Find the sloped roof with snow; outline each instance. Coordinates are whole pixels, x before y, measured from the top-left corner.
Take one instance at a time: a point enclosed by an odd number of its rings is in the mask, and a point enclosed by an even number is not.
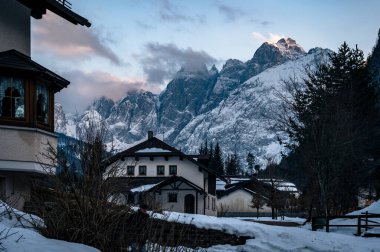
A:
[[[104,162],[105,166],[108,166],[117,161],[122,160],[127,157],[133,157],[137,158],[142,157],[178,157],[182,160],[183,159],[187,159],[195,165],[218,177],[223,180],[225,179],[214,171],[208,168],[205,157],[196,155],[189,155],[185,154],[181,151],[171,146],[159,139],[155,137],[151,137],[146,140],[123,151],[118,153]]]

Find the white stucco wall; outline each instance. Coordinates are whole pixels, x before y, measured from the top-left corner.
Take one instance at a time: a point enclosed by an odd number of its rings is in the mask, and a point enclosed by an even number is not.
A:
[[[171,157],[166,161],[164,157],[156,157],[152,160],[149,159],[149,157],[142,157],[137,161],[133,158],[127,158],[123,161],[120,160],[108,166],[107,171],[114,170],[118,169],[116,173],[110,172],[110,176],[127,176],[127,166],[131,165],[135,165],[135,172],[134,177],[141,177],[139,174],[139,166],[147,166],[147,174],[142,177],[169,177],[169,165],[177,165],[177,176],[181,176],[202,188],[204,188],[204,172],[199,170],[197,166],[193,163],[186,159],[180,160],[179,157]],[[157,165],[163,165],[165,168],[165,175],[163,176],[162,175],[158,176],[157,173]],[[206,188],[205,188],[207,193],[207,186]]]
[[[161,189],[161,193],[156,193],[155,198],[156,202],[160,202],[160,207],[164,210],[178,212],[185,212],[185,196],[189,194],[193,195],[195,200],[199,203],[195,202],[194,209],[196,209],[195,213],[199,214],[203,214],[207,215],[216,216],[217,212],[215,207],[214,211],[212,208],[212,198],[216,198],[211,195],[206,195],[206,199],[204,194],[196,193],[194,189],[188,185],[184,183],[178,188],[182,190],[173,190],[170,186],[166,186]],[[168,202],[169,197],[169,193],[177,193],[177,202]],[[210,198],[210,202],[209,209],[208,209],[207,199]]]
[[[199,172],[199,167],[187,159],[180,160],[180,157],[171,157],[167,160],[163,157],[155,157],[151,161],[149,157],[140,157],[137,162],[134,158],[127,158],[123,161],[119,160],[108,166],[105,175],[112,177],[116,176],[123,177],[127,177],[127,166],[135,166],[135,172],[133,177],[170,177],[169,172],[169,165],[177,165],[177,176],[180,176],[184,178],[208,192],[208,187],[207,172],[203,170]],[[164,187],[161,191],[161,195],[157,194],[155,196],[156,202],[160,202],[160,207],[165,210],[180,212],[184,212],[184,199],[187,194],[193,194],[196,200],[196,194],[194,190],[186,184],[182,184],[180,188],[183,189],[189,189],[189,191],[172,190],[168,191],[164,189],[170,189],[170,186]],[[217,201],[215,196],[211,195],[205,196],[198,193],[198,204],[197,213],[215,216],[217,215]],[[163,165],[165,168],[165,176],[157,175],[157,165]],[[177,202],[168,202],[168,193],[177,193]],[[139,166],[147,166],[147,175],[143,176],[139,175]],[[212,199],[214,199],[215,205],[214,209],[212,209]],[[210,198],[210,203],[208,206],[208,198]]]
[[[41,163],[50,163],[49,160],[44,159],[44,157],[40,154],[46,152],[48,142],[56,148],[57,144],[57,138],[54,134],[40,130],[32,128],[12,127],[0,125],[0,170],[15,171],[46,172],[40,164]]]
[[[222,211],[233,212],[256,212],[256,209],[249,206],[251,203],[252,195],[246,191],[242,189],[233,192],[229,194],[218,199],[217,202],[218,209],[220,212],[222,208],[224,210]],[[266,205],[260,210],[261,213],[266,212],[271,212],[271,208]]]
[[[0,52],[12,49],[15,49],[29,56],[30,56],[30,10],[15,0],[0,0],[0,41]]]

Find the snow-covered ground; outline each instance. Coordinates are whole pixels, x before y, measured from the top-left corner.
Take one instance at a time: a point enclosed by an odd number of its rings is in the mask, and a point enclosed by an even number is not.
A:
[[[349,216],[352,215],[361,215],[368,211],[368,213],[376,214],[380,214],[380,200],[378,200],[367,207],[363,209],[346,214]],[[357,227],[330,227],[330,232],[338,233],[343,234],[352,235],[357,233]],[[330,225],[357,225],[358,220],[357,218],[353,219],[347,219],[349,218],[345,219],[334,219],[330,221]],[[365,228],[362,228],[362,232],[365,233],[373,233],[380,234],[380,227],[375,227],[365,232]],[[369,220],[369,224],[380,224],[380,218],[370,218]],[[311,225],[305,225],[305,227],[303,228],[311,229]],[[378,239],[379,243],[379,248],[380,246],[380,239]],[[364,225],[364,220],[362,220],[362,224]],[[325,231],[321,230],[319,230],[323,232]]]
[[[81,244],[74,243],[46,238],[37,232],[33,227],[35,225],[44,225],[42,220],[36,216],[30,215],[12,208],[0,201],[0,249],[11,252],[64,252],[68,251],[73,252],[100,252],[97,249]]]
[[[380,251],[380,239],[376,238],[368,238],[358,237],[351,235],[332,232],[328,233],[321,231],[312,231],[306,228],[273,226],[252,222],[240,220],[235,218],[225,218],[191,214],[186,214],[171,212],[167,212],[163,214],[153,214],[153,217],[188,224],[192,224],[200,228],[204,228],[221,230],[227,233],[234,234],[241,236],[248,236],[256,238],[247,240],[246,244],[238,246],[224,245],[217,245],[206,249],[210,252],[229,251],[268,251],[272,252],[277,251],[332,251],[357,252]]]
[[[236,219],[243,220],[261,221],[272,222],[291,222],[299,224],[303,224],[306,220],[307,219],[296,217],[286,217],[285,215],[284,219],[281,219],[281,217],[279,217],[276,219],[272,219],[272,217],[258,217],[260,218],[252,217],[235,217]]]

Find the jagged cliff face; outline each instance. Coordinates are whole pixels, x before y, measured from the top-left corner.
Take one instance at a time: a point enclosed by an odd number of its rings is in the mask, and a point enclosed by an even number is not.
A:
[[[275,136],[282,133],[271,130],[272,123],[272,111],[279,111],[282,102],[273,94],[281,91],[281,80],[293,76],[302,76],[306,65],[315,65],[327,57],[327,50],[313,49],[307,53],[292,39],[282,39],[275,44],[264,43],[255,53],[252,59],[245,63],[234,59],[228,60],[223,66],[220,72],[214,66],[209,70],[204,66],[183,67],[169,83],[164,91],[158,96],[148,92],[138,92],[130,93],[119,101],[115,102],[105,98],[98,99],[89,109],[96,110],[109,126],[116,147],[125,148],[127,145],[143,139],[149,129],[164,137],[166,142],[187,152],[196,152],[200,145],[207,139],[212,142],[218,141],[225,152],[232,152],[237,151],[244,159],[249,151],[254,153],[263,160],[269,155],[279,154],[280,147]],[[66,132],[63,123],[57,123],[57,131]],[[56,122],[65,122],[62,118],[57,114]],[[76,125],[80,125],[85,117],[77,119]]]
[[[114,138],[121,142],[129,143],[137,141],[145,137],[147,130],[157,129],[157,111],[158,97],[150,92],[133,92],[114,104],[110,111],[108,118],[104,118],[110,126],[110,130]]]
[[[302,47],[297,44],[295,40],[290,38],[286,39],[280,39],[277,43],[273,44],[266,42],[260,46],[253,56],[253,58],[246,63],[248,67],[248,76],[252,77],[269,68],[274,66],[285,62],[288,60],[294,60],[305,55],[306,54]]]
[[[215,79],[212,74],[207,69],[205,65],[198,68],[182,68],[176,75],[173,80],[169,82],[165,91],[159,96],[158,121],[159,131],[165,133],[166,137],[169,141],[175,138],[179,130],[183,128],[188,122],[198,115],[201,107],[207,98],[208,90],[214,85]]]
[[[66,129],[67,127],[67,123],[66,116],[63,110],[62,105],[57,103],[54,107],[54,113],[55,131],[58,132],[65,134],[67,134],[67,130]]]

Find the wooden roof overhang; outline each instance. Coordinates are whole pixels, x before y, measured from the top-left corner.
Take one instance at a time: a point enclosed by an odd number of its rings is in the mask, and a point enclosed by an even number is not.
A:
[[[76,25],[79,24],[90,28],[91,24],[88,20],[72,11],[70,8],[71,4],[65,0],[17,0],[22,4],[31,9],[31,16],[37,19],[41,19],[44,14],[46,14],[46,10],[49,10]]]
[[[25,77],[34,78],[39,78],[48,81],[52,86],[55,93],[66,87],[71,83],[62,77],[56,74],[50,70],[42,66],[34,61],[28,56],[16,50],[12,49],[7,51],[0,52],[0,72],[8,74],[16,75],[20,75]]]
[[[184,183],[188,185],[201,194],[207,195],[206,191],[200,187],[188,180],[180,176],[171,176],[171,177],[159,183],[148,190],[146,191],[149,192],[156,192],[160,190],[160,189],[164,187],[172,184],[177,182]]]

